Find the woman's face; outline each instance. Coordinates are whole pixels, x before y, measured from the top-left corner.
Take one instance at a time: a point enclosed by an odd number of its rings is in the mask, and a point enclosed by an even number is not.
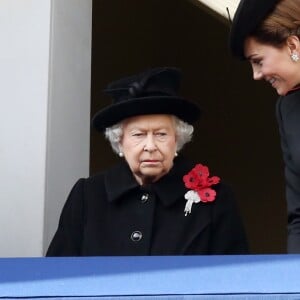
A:
[[[123,123],[123,136],[120,143],[120,147],[128,164],[136,179],[141,185],[157,181],[160,178],[169,172],[173,165],[173,161],[176,150],[176,142],[175,121],[171,115],[142,115],[140,116],[133,117],[126,119]]]
[[[300,63],[292,61],[291,54],[295,52],[299,54],[297,47],[297,45],[291,46],[287,43],[280,48],[258,42],[255,38],[250,37],[245,40],[244,48],[245,50],[245,56],[249,61],[252,67],[254,80],[265,80],[273,86],[279,95],[284,95],[300,83]]]

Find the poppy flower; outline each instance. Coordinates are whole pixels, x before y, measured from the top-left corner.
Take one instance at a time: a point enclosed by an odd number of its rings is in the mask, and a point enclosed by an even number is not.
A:
[[[216,176],[209,177],[209,170],[207,166],[201,164],[197,164],[189,173],[183,176],[183,180],[186,188],[191,189],[185,194],[185,198],[187,201],[184,212],[185,212],[185,216],[191,212],[192,207],[193,203],[205,202],[213,202],[216,197],[216,191],[209,187],[220,182],[220,178]]]

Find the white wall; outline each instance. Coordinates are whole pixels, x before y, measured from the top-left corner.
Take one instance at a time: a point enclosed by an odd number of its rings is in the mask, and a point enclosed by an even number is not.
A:
[[[57,221],[59,206],[64,202],[67,191],[75,177],[88,175],[88,169],[90,80],[91,0],[0,0],[0,35],[1,39],[0,56],[0,185],[0,257],[25,256],[41,256]]]

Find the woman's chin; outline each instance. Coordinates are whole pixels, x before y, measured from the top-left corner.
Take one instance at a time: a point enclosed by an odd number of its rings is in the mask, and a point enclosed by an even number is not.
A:
[[[141,181],[143,185],[146,184],[150,184],[155,182],[161,178],[161,177],[166,174],[159,172],[143,172],[140,177]]]
[[[279,96],[284,96],[289,92],[287,90],[279,89],[281,88],[276,88],[276,91]]]

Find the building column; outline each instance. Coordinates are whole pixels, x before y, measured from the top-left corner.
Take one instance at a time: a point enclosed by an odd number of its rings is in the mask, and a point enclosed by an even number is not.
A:
[[[89,171],[90,101],[91,28],[92,14],[92,0],[2,0],[0,4],[0,34],[2,38],[0,54],[0,80],[1,84],[0,95],[1,103],[0,134],[0,201],[1,205],[0,216],[0,257],[42,256],[49,243],[56,228],[60,211],[70,189],[78,177],[87,176]]]

